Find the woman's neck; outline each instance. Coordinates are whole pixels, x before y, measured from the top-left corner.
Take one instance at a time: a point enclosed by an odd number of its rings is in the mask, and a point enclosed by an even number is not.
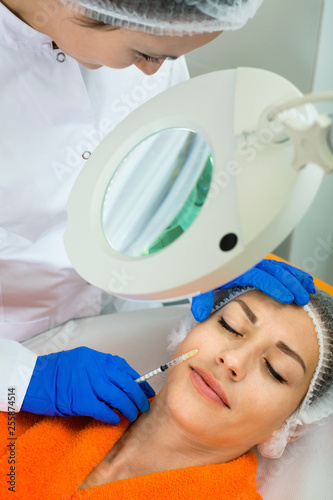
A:
[[[236,450],[211,450],[198,441],[198,436],[193,437],[186,434],[174,420],[165,403],[165,389],[163,389],[152,404],[149,412],[141,415],[130,427],[103,459],[89,474],[79,489],[82,489],[114,481],[161,471],[192,466],[226,462],[238,457]]]

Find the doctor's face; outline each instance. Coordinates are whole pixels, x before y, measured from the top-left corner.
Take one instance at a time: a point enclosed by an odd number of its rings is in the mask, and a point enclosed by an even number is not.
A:
[[[57,16],[50,19],[48,25],[43,28],[43,32],[49,35],[61,50],[75,59],[82,65],[90,69],[97,69],[103,66],[119,69],[135,65],[143,72],[148,75],[155,73],[167,58],[174,59],[208,43],[217,37],[222,32],[207,33],[190,36],[156,36],[132,30],[122,29],[90,28],[79,23],[85,19],[78,16],[70,9],[60,4]],[[26,20],[33,27],[38,30],[38,26],[34,26],[33,21]]]
[[[318,362],[319,350],[313,322],[304,309],[294,304],[288,305],[280,304],[258,291],[250,291],[233,300],[202,323],[194,327],[179,347],[174,357],[195,349],[200,350],[196,356],[172,369],[168,375],[166,390],[166,400],[173,416],[185,432],[196,437],[199,443],[212,448],[235,449],[235,456],[239,456],[255,445],[269,438],[274,430],[280,429],[287,417],[293,413],[305,395]]]
[[[157,36],[126,29],[117,29],[110,31],[79,26],[71,20],[67,20],[54,32],[53,39],[60,49],[75,59],[82,65],[89,69],[97,69],[103,66],[119,69],[134,65],[144,73],[148,75],[154,74],[160,67],[166,59],[174,59],[204,45],[217,37],[221,33],[214,33],[190,36],[177,37],[165,36]]]

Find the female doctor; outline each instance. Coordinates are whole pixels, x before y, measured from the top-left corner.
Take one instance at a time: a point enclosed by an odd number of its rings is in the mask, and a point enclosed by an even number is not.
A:
[[[213,40],[224,30],[240,28],[254,15],[262,0],[114,0],[0,0],[1,169],[0,183],[2,207],[0,219],[0,410],[8,411],[8,388],[15,388],[15,408],[50,415],[90,415],[104,421],[116,424],[120,420],[110,407],[116,408],[130,420],[135,420],[138,410],[147,411],[152,391],[147,384],[141,388],[133,381],[137,373],[121,358],[83,348],[38,357],[18,343],[73,318],[99,314],[103,303],[102,292],[81,279],[73,269],[64,250],[63,235],[66,223],[66,201],[80,169],[104,136],[134,109],[153,96],[188,77],[183,55]],[[290,292],[284,287],[282,300],[297,301],[297,292]],[[277,285],[263,279],[261,286],[266,292]]]

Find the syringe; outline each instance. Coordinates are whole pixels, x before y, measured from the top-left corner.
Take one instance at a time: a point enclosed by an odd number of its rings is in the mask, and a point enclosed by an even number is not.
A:
[[[163,365],[149,372],[135,380],[135,381],[139,383],[149,379],[157,374],[162,372],[173,366],[177,365],[182,362],[194,356],[198,353],[198,349],[195,349],[170,361]]]

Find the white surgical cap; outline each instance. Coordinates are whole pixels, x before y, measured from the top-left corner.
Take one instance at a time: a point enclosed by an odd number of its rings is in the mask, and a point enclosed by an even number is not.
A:
[[[72,8],[82,15],[110,25],[131,29],[157,35],[190,35],[209,32],[240,29],[254,15],[264,0],[61,0],[62,3]]]
[[[306,433],[315,425],[324,423],[326,418],[333,415],[333,296],[316,287],[316,295],[310,295],[310,301],[304,308],[312,320],[314,324],[319,346],[319,360],[306,395],[300,405],[286,421],[282,428],[274,432],[272,438],[258,445],[258,450],[261,455],[270,458],[280,458],[289,441]],[[211,313],[216,311],[241,294],[254,289],[253,287],[234,287],[236,288],[217,290],[214,294],[214,306]],[[181,323],[178,330],[173,330],[169,337],[169,350],[175,350],[177,346],[197,323],[190,312]]]
[[[333,414],[333,303],[333,297],[324,291],[316,288],[316,294],[311,296],[309,304],[303,307],[314,323],[319,346],[319,361],[306,395],[300,405],[296,410],[286,421],[283,427],[279,430],[274,432],[271,439],[258,445],[258,451],[264,456],[271,458],[279,458],[282,454],[288,441],[305,433],[312,428],[313,425],[323,423],[326,418]]]

